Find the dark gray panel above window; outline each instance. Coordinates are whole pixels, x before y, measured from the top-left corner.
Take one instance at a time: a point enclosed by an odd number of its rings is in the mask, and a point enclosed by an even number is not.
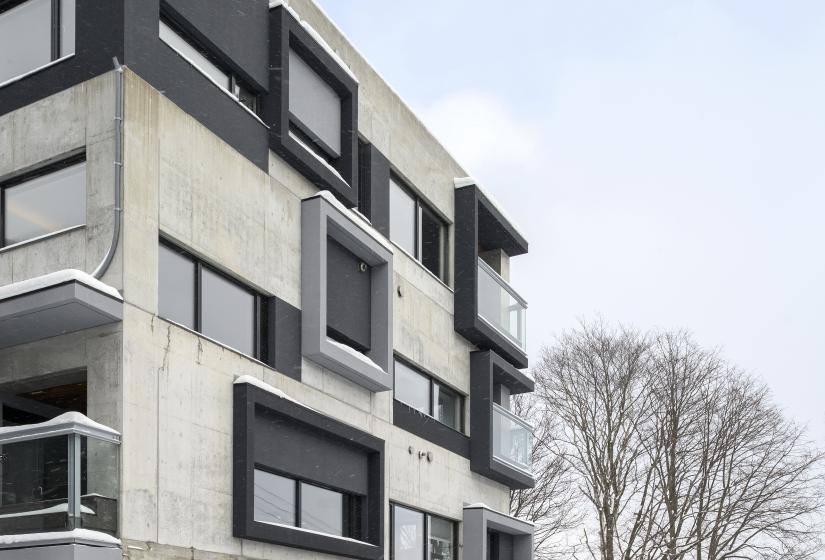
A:
[[[0,247],[26,241],[86,223],[86,163],[74,159],[39,169],[34,172],[14,179],[0,185],[0,191],[2,215],[0,219],[3,229]]]
[[[333,239],[328,239],[327,248],[327,332],[329,337],[349,345],[362,352],[369,352],[371,344],[372,276],[370,267],[360,258]]]

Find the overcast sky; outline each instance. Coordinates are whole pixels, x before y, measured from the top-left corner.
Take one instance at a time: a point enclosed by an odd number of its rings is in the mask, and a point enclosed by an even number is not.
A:
[[[825,1],[724,1],[659,0],[618,2],[578,0],[507,3],[473,0],[318,0],[356,46],[478,180],[493,193],[529,237],[530,254],[514,259],[512,284],[530,302],[528,326],[531,357],[561,331],[576,326],[578,319],[597,316],[643,328],[689,328],[703,345],[720,348],[729,360],[768,382],[780,404],[825,445],[825,35]]]

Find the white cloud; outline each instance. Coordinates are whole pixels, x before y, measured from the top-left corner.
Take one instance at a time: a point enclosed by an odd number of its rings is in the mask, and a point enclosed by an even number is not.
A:
[[[465,90],[448,94],[423,111],[423,120],[427,125],[470,173],[476,174],[492,167],[529,164],[535,160],[538,149],[538,133],[531,125],[516,118],[502,100],[494,95],[483,91]]]

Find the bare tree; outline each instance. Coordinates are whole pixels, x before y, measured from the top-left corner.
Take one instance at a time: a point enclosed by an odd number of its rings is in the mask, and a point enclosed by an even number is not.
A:
[[[552,413],[546,410],[545,405],[532,394],[516,395],[513,401],[513,410],[519,417],[532,419],[535,423],[533,445],[531,454],[533,470],[536,483],[534,488],[513,490],[510,497],[510,514],[535,523],[534,543],[536,560],[552,560],[558,558],[569,558],[572,549],[561,537],[580,523],[582,515],[578,507],[578,494],[574,486],[570,463],[558,441],[558,423]]]
[[[535,371],[538,397],[561,424],[558,455],[568,461],[580,492],[589,505],[582,538],[590,557],[601,560],[767,560],[812,558],[821,547],[825,495],[820,474],[825,457],[804,440],[804,430],[787,419],[772,402],[767,388],[726,363],[718,354],[701,348],[685,332],[667,332],[644,335],[624,328],[609,328],[599,321],[562,336],[554,347],[545,350]],[[598,545],[591,541],[590,526],[598,532]]]

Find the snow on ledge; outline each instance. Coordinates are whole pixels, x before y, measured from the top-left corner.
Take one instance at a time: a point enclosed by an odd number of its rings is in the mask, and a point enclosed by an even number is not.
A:
[[[323,158],[313,149],[291,131],[288,132],[289,137],[301,146],[330,171],[339,179],[349,186],[349,184],[332,165]]]
[[[272,0],[269,4],[270,9],[278,7],[282,7],[299,22],[302,26],[325,51],[348,75],[355,83],[359,83],[357,78],[350,68],[338,54],[314,28],[307,22],[302,19],[293,8],[291,8],[285,0]]]
[[[479,503],[475,503],[463,506],[463,509],[485,509],[494,513],[504,516],[508,518],[514,519],[524,523],[532,526],[535,525],[534,523],[514,516],[495,509],[481,502],[477,502]]]
[[[373,368],[376,368],[381,371],[385,371],[380,366],[367,356],[361,352],[350,346],[327,337],[327,342],[340,349],[364,363]]]
[[[2,300],[51,287],[71,281],[76,281],[111,297],[118,300],[122,301],[122,297],[116,289],[104,283],[90,275],[82,271],[74,269],[63,270],[0,287],[0,300]]]
[[[393,247],[391,243],[372,227],[371,222],[359,212],[346,208],[329,190],[323,190],[309,199],[319,196],[328,202],[379,243],[388,251],[392,254],[394,253]]]
[[[40,546],[54,544],[80,542],[97,545],[119,547],[122,542],[118,539],[105,533],[84,529],[75,529],[71,531],[51,532],[20,534],[14,535],[0,535],[0,546],[4,547],[25,545]]]
[[[86,428],[91,431],[108,435],[116,438],[120,438],[120,433],[109,427],[94,421],[79,412],[71,411],[60,415],[54,418],[41,423],[4,427],[0,428],[0,438],[5,441],[16,438],[14,436],[21,436],[33,433],[47,437],[50,432],[58,432],[73,427]]]
[[[291,397],[281,390],[272,386],[261,380],[251,375],[242,375],[233,382],[235,384],[247,384],[252,385],[263,390],[281,398],[285,399],[305,407],[306,408],[310,408],[299,401]]]
[[[484,195],[488,200],[499,212],[502,216],[513,228],[517,233],[526,239],[527,237],[515,221],[507,214],[503,208],[487,189],[486,189],[473,178],[471,177],[464,177],[462,178],[454,178],[454,184],[456,189],[472,186],[476,186]]]

